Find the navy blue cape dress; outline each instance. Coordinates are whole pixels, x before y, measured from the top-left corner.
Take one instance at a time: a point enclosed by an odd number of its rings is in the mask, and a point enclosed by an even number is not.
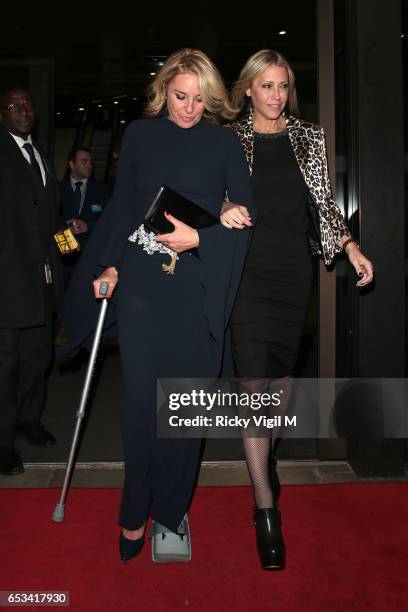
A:
[[[177,528],[187,508],[195,482],[200,440],[158,438],[156,431],[156,382],[158,378],[213,378],[220,374],[224,351],[225,333],[239,285],[251,231],[231,231],[219,224],[199,231],[200,243],[195,253],[188,252],[179,254],[174,275],[165,275],[160,264],[169,262],[169,255],[159,252],[147,253],[138,239],[138,227],[142,232],[144,215],[161,185],[167,185],[217,216],[226,193],[230,200],[252,209],[252,194],[248,168],[240,143],[233,132],[202,120],[191,128],[183,129],[165,117],[135,121],[129,125],[124,136],[114,194],[95,230],[72,278],[64,308],[64,328],[68,341],[65,354],[90,343],[100,307],[93,296],[92,280],[108,266],[115,266],[119,272],[119,282],[108,310],[106,329],[112,328],[117,321],[124,385],[121,414],[121,425],[125,457],[125,481],[119,524],[128,529],[139,529],[150,512],[155,520],[173,530]]]

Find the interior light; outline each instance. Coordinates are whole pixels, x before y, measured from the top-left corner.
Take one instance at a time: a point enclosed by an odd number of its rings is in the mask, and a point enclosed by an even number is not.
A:
[[[280,32],[279,30],[279,35],[283,35],[282,36],[287,34],[287,31],[285,30],[281,30]]]
[[[156,74],[156,72],[150,72],[150,76],[155,76]]]

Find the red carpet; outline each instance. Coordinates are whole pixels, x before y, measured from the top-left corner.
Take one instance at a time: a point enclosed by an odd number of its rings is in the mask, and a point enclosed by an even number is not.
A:
[[[407,609],[408,585],[408,488],[407,484],[372,484],[289,486],[283,488],[282,508],[287,549],[287,569],[282,572],[265,572],[259,568],[250,516],[251,499],[249,487],[198,488],[190,514],[193,548],[193,562],[183,565],[158,565],[151,563],[149,542],[140,556],[125,565],[119,561],[117,549],[118,530],[116,523],[120,492],[116,489],[74,489],[70,492],[64,523],[56,524],[50,519],[60,492],[55,489],[0,489],[0,545],[1,549],[0,590],[70,591],[70,609],[77,611],[200,611],[211,612],[234,611],[278,612],[313,611],[402,611]]]

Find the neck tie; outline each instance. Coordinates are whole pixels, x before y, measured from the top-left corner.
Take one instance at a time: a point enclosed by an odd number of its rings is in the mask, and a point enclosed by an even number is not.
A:
[[[82,196],[81,191],[81,187],[83,183],[82,181],[77,181],[79,182],[75,182],[74,198],[76,205],[77,212],[80,214],[81,210],[81,202]]]
[[[29,143],[25,143],[23,147],[28,153],[30,158],[30,163],[32,168],[37,175],[40,180],[42,185],[44,185],[44,183],[40,167],[36,159],[33,146]]]

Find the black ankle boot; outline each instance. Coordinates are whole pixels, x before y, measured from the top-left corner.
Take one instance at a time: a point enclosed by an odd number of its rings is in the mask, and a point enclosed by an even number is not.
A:
[[[281,530],[281,514],[279,508],[254,508],[254,513],[253,517],[256,530],[256,534],[257,548],[262,567],[264,570],[275,570],[284,569],[285,565],[285,547]]]
[[[272,492],[273,498],[274,507],[279,507],[279,500],[281,491],[281,487],[279,477],[277,471],[277,457],[272,456],[270,460],[270,467],[269,476],[270,484]]]
[[[121,530],[119,541],[119,547],[120,557],[122,561],[126,562],[133,558],[139,554],[143,547],[144,542],[145,538],[145,533],[142,537],[135,540],[131,540],[125,537]]]

